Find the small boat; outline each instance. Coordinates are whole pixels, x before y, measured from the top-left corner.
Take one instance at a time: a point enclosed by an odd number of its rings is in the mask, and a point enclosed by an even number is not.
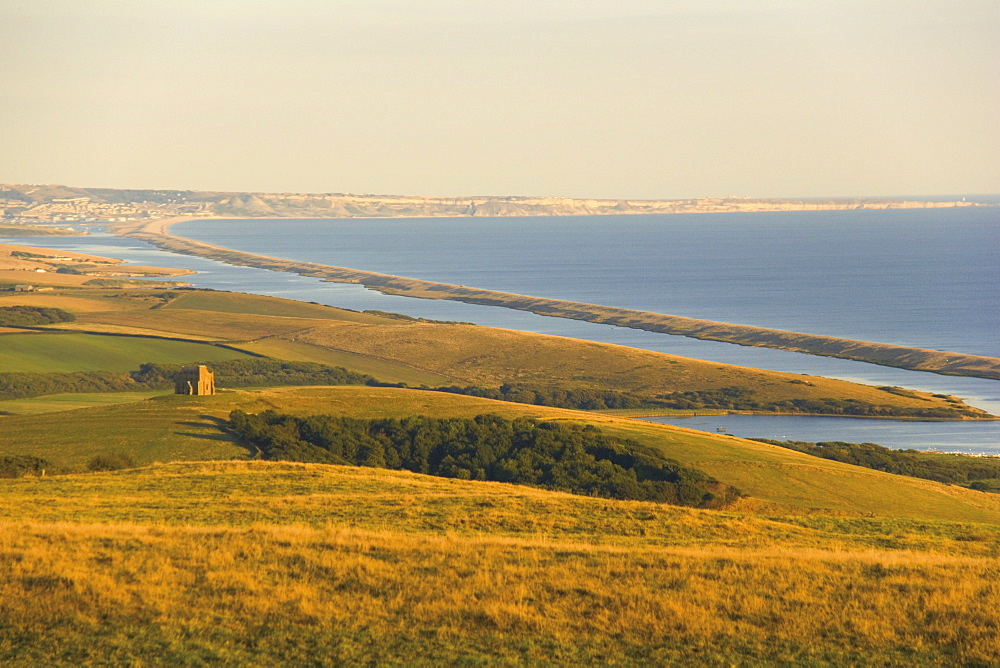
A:
[[[726,431],[727,430],[723,427],[719,427],[715,430],[719,433],[725,433]]]

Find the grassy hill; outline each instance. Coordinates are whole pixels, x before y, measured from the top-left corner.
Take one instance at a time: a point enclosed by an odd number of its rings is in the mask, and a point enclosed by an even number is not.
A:
[[[310,303],[287,299],[257,295],[199,290],[180,294],[164,306],[168,309],[180,309],[310,319],[323,319],[349,322],[368,323],[384,323],[388,319],[376,316],[314,303]]]
[[[401,362],[405,361],[470,384],[496,387],[507,382],[539,387],[602,388],[629,392],[650,398],[687,390],[716,390],[739,386],[761,403],[794,399],[817,400],[822,398],[849,399],[876,405],[887,405],[914,411],[933,408],[949,409],[958,405],[948,398],[910,391],[901,392],[820,377],[768,371],[709,362],[626,347],[509,330],[463,325],[411,323],[399,324],[320,326],[292,334],[281,334],[279,338]]]
[[[51,396],[0,402],[0,457],[39,457],[50,463],[46,475],[0,481],[0,663],[14,666],[111,664],[254,665],[338,663],[441,664],[997,664],[1000,658],[997,558],[1000,553],[1000,496],[821,459],[773,445],[595,413],[411,389],[352,386],[263,388],[195,397],[150,392]],[[765,399],[830,397],[862,400],[911,409],[956,406],[955,399],[705,362],[609,345],[464,325],[413,322],[281,299],[204,291],[62,289],[48,293],[0,293],[0,305],[34,304],[71,310],[78,320],[48,327],[61,333],[0,333],[0,372],[34,365],[34,369],[134,369],[141,362],[190,362],[242,355],[217,343],[284,359],[339,365],[392,382],[426,385],[522,383],[570,388],[602,388],[649,395],[744,386]],[[610,435],[632,439],[741,490],[745,496],[721,512],[585,497],[497,483],[471,482],[376,469],[260,461],[224,427],[231,410],[360,417],[471,417],[486,413],[591,424]],[[93,457],[112,454],[131,459],[142,468],[82,475]],[[162,338],[99,336],[87,332],[155,335]]]
[[[927,481],[888,474],[810,456],[768,444],[663,425],[573,411],[414,390],[357,386],[334,388],[287,388],[226,392],[211,397],[161,396],[145,401],[117,404],[53,413],[43,421],[32,415],[4,417],[3,453],[39,457],[63,467],[82,468],[94,456],[110,452],[123,452],[140,464],[172,461],[243,458],[251,456],[222,426],[230,411],[237,408],[253,414],[267,409],[298,415],[324,414],[368,418],[425,415],[433,417],[471,417],[489,412],[506,418],[533,417],[591,423],[610,434],[634,439],[739,489],[748,496],[737,507],[748,512],[792,514],[829,513],[844,515],[1000,523],[1000,496]]]
[[[780,519],[579,497],[493,483],[475,483],[370,469],[266,462],[170,464],[109,474],[0,481],[0,541],[7,566],[0,575],[0,660],[9,665],[163,662],[167,664],[457,663],[940,664],[988,665],[1000,660],[995,575],[1000,532],[996,526],[890,520]]]
[[[67,290],[0,298],[4,306],[21,303],[56,306],[75,313],[77,321],[58,325],[63,330],[174,337],[235,345],[254,354],[336,365],[372,375],[385,382],[432,386],[524,384],[546,389],[597,389],[626,392],[649,400],[675,392],[738,389],[759,403],[826,400],[859,402],[904,414],[932,411],[975,413],[955,398],[908,391],[894,391],[842,381],[720,364],[607,344],[470,325],[410,321],[270,297],[206,291]]]

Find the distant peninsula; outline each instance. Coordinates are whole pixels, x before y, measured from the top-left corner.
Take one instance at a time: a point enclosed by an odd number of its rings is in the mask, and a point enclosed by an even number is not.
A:
[[[59,185],[23,185],[1,184],[0,189],[0,219],[12,223],[99,221],[122,222],[174,217],[321,218],[462,217],[548,216],[796,211],[872,209],[951,208],[983,205],[963,201],[937,202],[871,198],[813,199],[762,199],[737,197],[660,200],[578,199],[560,197],[492,196],[439,197],[330,193],[321,194],[299,193],[216,192],[183,190],[139,190],[71,187]]]

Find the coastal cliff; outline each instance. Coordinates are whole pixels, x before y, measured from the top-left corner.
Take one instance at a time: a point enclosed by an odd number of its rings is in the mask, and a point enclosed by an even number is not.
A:
[[[286,193],[218,192],[178,190],[133,190],[71,187],[54,185],[0,185],[0,217],[19,222],[66,220],[110,220],[117,221],[184,216],[200,216],[264,218],[328,218],[564,216],[577,215],[650,214],[932,208],[980,206],[969,201],[935,202],[863,198],[794,200],[790,199],[712,198],[657,200],[578,199],[555,197],[489,196],[441,197],[328,193],[322,194]]]

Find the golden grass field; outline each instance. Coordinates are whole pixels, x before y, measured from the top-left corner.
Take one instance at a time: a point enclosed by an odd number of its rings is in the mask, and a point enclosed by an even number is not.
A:
[[[771,445],[615,416],[408,389],[355,386],[264,388],[193,397],[169,394],[65,395],[0,402],[0,455],[40,456],[60,468],[83,471],[93,457],[111,452],[129,456],[140,468],[0,480],[0,665],[561,665],[1000,665],[1000,496],[819,459]],[[941,398],[903,396],[856,384],[716,364],[602,344],[478,327],[408,322],[286,300],[228,293],[98,290],[67,287],[44,293],[3,293],[0,306],[23,303],[64,307],[79,318],[51,328],[134,333],[217,342],[284,359],[338,364],[388,381],[430,385],[515,382],[648,393],[745,385],[768,397],[858,398],[898,406],[947,406]],[[590,423],[612,435],[631,438],[740,489],[745,496],[722,511],[583,497],[500,483],[460,481],[378,469],[259,461],[225,429],[224,420],[234,408],[306,415],[471,417],[482,413]]]
[[[875,404],[885,404],[916,409],[949,406],[947,401],[927,393],[915,393],[913,397],[893,395],[875,387],[820,377],[760,370],[698,360],[609,344],[581,341],[546,335],[468,325],[408,323],[397,324],[321,326],[296,333],[281,334],[280,338],[397,361],[414,360],[429,371],[459,379],[465,383],[496,387],[506,382],[543,386],[564,386],[621,390],[647,396],[694,389],[717,389],[734,385],[754,389],[760,401],[776,401],[792,398],[812,399],[826,397],[850,398]]]
[[[7,665],[108,663],[262,665],[505,663],[608,664],[890,664],[989,665],[1000,660],[998,590],[1000,531],[997,526],[875,519],[773,518],[580,497],[494,483],[475,483],[370,469],[265,462],[175,464],[109,474],[3,481],[0,551],[6,567],[0,580],[0,658]]]

